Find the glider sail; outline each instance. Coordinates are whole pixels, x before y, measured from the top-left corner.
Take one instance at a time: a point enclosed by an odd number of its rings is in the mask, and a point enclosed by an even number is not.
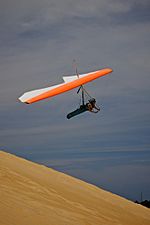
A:
[[[19,98],[20,101],[24,103],[30,104],[47,98],[60,94],[73,89],[87,83],[92,81],[102,76],[104,76],[112,72],[112,69],[108,68],[106,68],[100,70],[84,74],[71,76],[65,76],[63,77],[64,83],[63,83],[49,87],[31,91],[25,93],[20,97]]]

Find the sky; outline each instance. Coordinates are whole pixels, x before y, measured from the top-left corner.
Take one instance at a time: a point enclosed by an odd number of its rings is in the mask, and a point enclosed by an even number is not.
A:
[[[94,184],[102,188],[132,200],[140,200],[140,194],[143,193],[143,199],[150,199],[150,84],[150,0],[144,0],[121,0],[50,0],[28,0],[0,0],[0,149],[42,164]],[[88,91],[97,101],[101,108],[100,113],[94,115],[87,112],[77,117],[67,120],[65,115],[79,107],[80,98],[76,89],[55,97],[29,105],[21,103],[17,100],[24,92],[61,83],[63,75],[71,75],[75,73],[73,62],[75,58],[80,74],[108,67],[113,69],[113,73],[90,83],[85,86]]]

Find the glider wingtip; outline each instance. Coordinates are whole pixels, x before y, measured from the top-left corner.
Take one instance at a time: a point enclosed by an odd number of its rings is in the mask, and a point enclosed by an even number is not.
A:
[[[103,70],[105,74],[108,74],[113,72],[113,69],[108,67],[105,68],[99,71],[102,71]]]
[[[27,104],[31,104],[27,101],[22,99],[22,97],[20,97],[19,99],[18,97],[18,102],[19,102]]]
[[[107,68],[110,73],[113,72],[113,69],[111,68]]]
[[[103,70],[107,72],[105,73],[109,73],[113,72],[113,69],[109,67],[106,67],[102,69],[99,71]]]

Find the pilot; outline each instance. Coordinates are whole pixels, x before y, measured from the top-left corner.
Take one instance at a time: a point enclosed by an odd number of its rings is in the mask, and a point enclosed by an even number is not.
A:
[[[100,111],[100,109],[96,107],[96,101],[93,97],[92,100],[91,98],[87,104],[86,103],[87,110],[91,112],[95,112]],[[98,111],[93,111],[93,109],[96,109]]]
[[[88,103],[80,105],[80,108],[79,108],[72,112],[67,115],[68,120],[69,119],[81,113],[88,111],[94,113],[98,113],[96,112],[100,111],[100,107],[99,109],[96,105],[96,100],[93,98],[89,100]]]

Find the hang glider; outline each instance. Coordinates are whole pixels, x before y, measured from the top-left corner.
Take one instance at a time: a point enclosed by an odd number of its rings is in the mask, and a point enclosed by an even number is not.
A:
[[[86,91],[83,87],[83,85],[94,80],[98,78],[106,75],[112,72],[112,69],[108,68],[105,68],[100,70],[84,74],[78,74],[76,69],[76,75],[72,76],[64,76],[63,78],[64,82],[60,84],[45,88],[35,90],[24,93],[19,99],[21,102],[29,104],[48,98],[55,96],[73,89],[79,87],[78,93],[79,93],[81,89],[82,93],[82,105],[85,106],[87,105],[84,102],[84,95]],[[90,111],[88,107],[82,107],[81,106],[82,110],[79,110],[68,116],[67,117],[68,119],[75,115],[77,115],[85,111]],[[93,106],[95,106],[96,107],[94,102],[92,102]]]

